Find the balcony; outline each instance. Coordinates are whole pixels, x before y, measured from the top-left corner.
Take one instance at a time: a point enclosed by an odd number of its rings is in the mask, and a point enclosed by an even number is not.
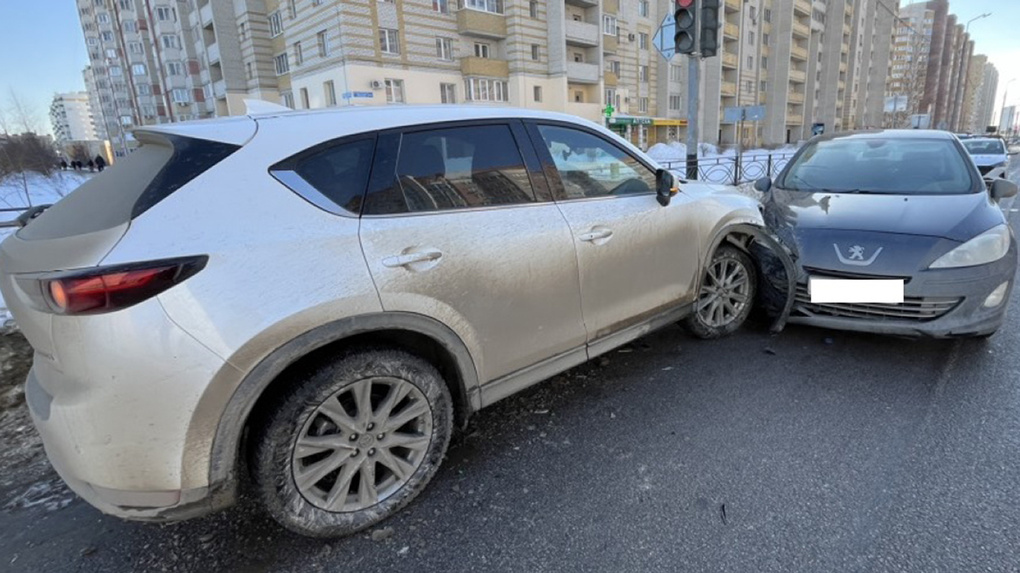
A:
[[[506,19],[504,15],[464,8],[457,11],[457,18],[458,32],[463,35],[494,39],[504,39],[507,35]]]
[[[477,76],[503,78],[507,78],[509,74],[508,62],[505,60],[470,56],[461,58],[461,73],[465,76]]]
[[[726,23],[723,29],[724,33],[724,37],[728,39],[735,40],[739,39],[739,28],[736,24]]]
[[[789,81],[792,83],[803,84],[806,80],[806,72],[802,71],[794,70],[789,71]]]
[[[221,61],[220,60],[220,51],[218,47],[218,43],[214,43],[206,47],[206,50],[209,64]]]
[[[722,64],[723,68],[736,69],[738,66],[738,57],[734,54],[728,52],[724,52],[722,56]]]
[[[598,6],[598,0],[565,0],[566,4],[572,5],[583,8],[590,8]]]
[[[566,44],[587,47],[594,47],[598,45],[600,35],[601,31],[599,25],[571,20],[566,21]]]
[[[720,85],[720,92],[722,96],[727,97],[735,97],[737,93],[737,86],[735,82],[722,81]]]
[[[212,89],[214,97],[218,98],[222,98],[226,96],[226,88],[224,80],[220,80],[213,83]]]
[[[810,28],[808,25],[795,21],[794,20],[792,30],[794,37],[809,38],[810,34]]]
[[[804,103],[805,97],[803,93],[794,92],[790,92],[788,96],[788,102],[792,104],[796,104],[800,105]]]
[[[603,51],[607,53],[614,54],[618,51],[618,47],[619,41],[617,36],[607,35],[603,35]]]
[[[797,46],[792,46],[791,51],[791,58],[797,60],[804,61],[808,61],[808,49]]]
[[[847,63],[840,63],[839,66],[839,71],[842,73],[846,73],[848,68]]]
[[[619,81],[618,77],[615,73],[610,71],[605,71],[603,78],[604,84],[608,87],[613,87],[618,85]]]
[[[725,0],[725,12],[739,12],[741,3],[741,0]]]
[[[788,112],[786,123],[789,126],[796,126],[803,125],[803,116],[798,114],[789,114]]]
[[[201,27],[205,27],[211,23],[213,18],[212,11],[212,7],[211,2],[202,7],[199,11],[199,22]]]
[[[600,74],[600,68],[597,64],[576,62],[567,62],[567,77],[569,82],[584,84],[593,84],[598,83]]]
[[[794,0],[794,10],[795,14],[806,16],[810,16],[812,12],[811,0]]]

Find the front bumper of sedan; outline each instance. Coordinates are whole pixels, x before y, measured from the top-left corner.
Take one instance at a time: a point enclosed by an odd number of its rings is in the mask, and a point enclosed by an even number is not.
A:
[[[990,264],[972,267],[920,271],[905,279],[903,304],[811,304],[807,289],[808,277],[813,276],[837,278],[884,278],[878,277],[849,276],[842,272],[823,269],[801,268],[797,283],[797,291],[789,322],[833,329],[917,337],[951,338],[988,335],[996,331],[1003,323],[1013,287],[1017,264],[1017,247],[1013,242],[1007,256]],[[990,299],[999,298],[997,304],[989,305]]]

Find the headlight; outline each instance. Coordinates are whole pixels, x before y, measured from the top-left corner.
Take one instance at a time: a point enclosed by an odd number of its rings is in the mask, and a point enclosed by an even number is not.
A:
[[[1005,256],[1009,250],[1011,234],[1009,227],[1005,224],[993,228],[977,236],[942,256],[930,265],[929,269],[952,268],[975,266],[993,262]]]

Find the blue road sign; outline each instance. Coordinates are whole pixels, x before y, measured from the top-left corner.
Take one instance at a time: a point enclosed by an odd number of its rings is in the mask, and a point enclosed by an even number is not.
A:
[[[675,53],[675,22],[673,13],[667,10],[667,14],[653,38],[653,43],[658,51],[667,62],[671,60]]]

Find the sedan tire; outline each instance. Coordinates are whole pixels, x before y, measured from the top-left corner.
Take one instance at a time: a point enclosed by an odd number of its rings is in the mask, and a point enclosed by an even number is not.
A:
[[[253,431],[252,473],[259,499],[272,517],[285,527],[302,535],[325,538],[349,535],[384,520],[411,502],[434,476],[445,454],[452,430],[452,403],[449,391],[438,371],[427,361],[398,350],[371,350],[353,353],[314,369],[275,401],[278,405]]]

